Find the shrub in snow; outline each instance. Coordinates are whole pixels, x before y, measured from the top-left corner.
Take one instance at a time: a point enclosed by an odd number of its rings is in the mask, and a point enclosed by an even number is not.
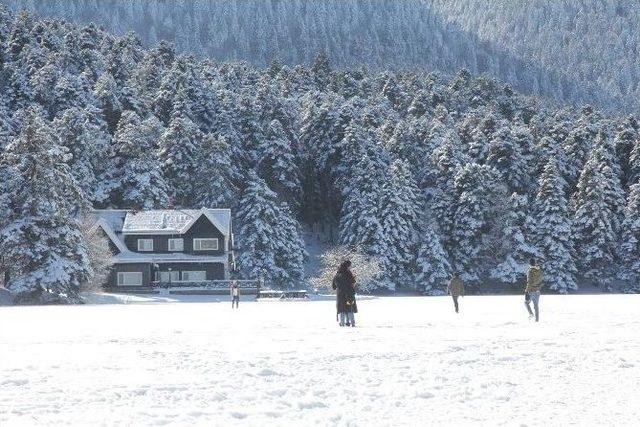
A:
[[[322,268],[319,276],[311,278],[310,282],[314,288],[327,291],[332,289],[332,282],[339,266],[344,260],[350,260],[352,264],[351,269],[356,279],[357,290],[361,292],[369,292],[379,288],[377,278],[380,273],[380,266],[376,257],[367,255],[358,249],[346,246],[337,246],[327,251],[321,255]]]

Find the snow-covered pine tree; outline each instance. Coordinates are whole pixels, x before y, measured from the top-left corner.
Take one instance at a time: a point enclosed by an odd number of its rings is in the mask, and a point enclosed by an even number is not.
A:
[[[10,139],[14,132],[14,127],[10,116],[8,107],[4,103],[2,99],[0,99],[0,151],[1,153],[9,143]]]
[[[111,199],[115,206],[137,209],[148,209],[166,207],[168,202],[168,195],[169,189],[158,160],[158,143],[163,133],[163,128],[160,122],[154,116],[142,121],[135,112],[125,111],[119,122],[115,137],[111,162],[110,185],[112,193]]]
[[[454,214],[456,206],[456,200],[454,186],[455,177],[461,167],[466,162],[467,158],[463,155],[460,140],[456,132],[452,130],[444,141],[433,151],[429,162],[425,162],[433,165],[433,169],[428,173],[434,177],[429,180],[434,182],[431,189],[432,197],[431,208],[440,232],[441,242],[449,254],[454,244],[453,239]]]
[[[300,186],[299,171],[291,141],[285,132],[280,122],[274,119],[268,124],[264,134],[265,139],[257,149],[257,168],[260,176],[266,181],[270,188],[278,194],[281,200],[285,200],[291,206],[296,210],[299,208],[300,194]]]
[[[412,171],[422,171],[425,167],[425,159],[429,158],[431,148],[427,144],[427,139],[420,135],[425,120],[410,118],[399,121],[396,125],[392,135],[385,147],[389,152],[397,158],[407,161]],[[415,176],[416,183],[421,183],[426,180],[420,176]]]
[[[381,201],[381,189],[384,176],[384,169],[382,169],[365,154],[357,164],[354,170],[355,175],[349,187],[349,191],[345,194],[346,199],[342,207],[342,215],[340,221],[340,238],[343,244],[353,247],[360,247],[367,253],[371,255],[379,255],[384,253],[384,232],[382,228]]]
[[[329,85],[331,81],[331,76],[332,70],[329,57],[326,51],[323,49],[318,51],[315,58],[310,70],[312,74],[314,82],[317,88],[321,90]]]
[[[281,202],[279,207],[281,213],[277,231],[281,235],[280,244],[275,252],[275,261],[277,265],[281,265],[287,276],[281,278],[280,281],[283,285],[293,288],[300,285],[304,275],[304,267],[307,255],[305,249],[300,225],[286,202]]]
[[[415,285],[417,289],[422,289],[424,293],[431,295],[442,295],[446,292],[447,282],[451,274],[451,267],[446,253],[441,243],[439,234],[434,226],[428,223],[423,225],[419,228],[420,239],[417,252],[415,270]]]
[[[622,169],[616,154],[616,148],[612,139],[604,132],[600,132],[596,138],[594,145],[589,155],[589,160],[592,156],[596,156],[599,169],[603,176],[605,184],[605,200],[609,208],[613,214],[612,223],[615,234],[619,233],[624,214],[625,202],[625,193],[622,187]]]
[[[53,122],[53,127],[60,144],[68,149],[72,157],[70,161],[70,169],[76,181],[89,201],[94,202],[100,200],[99,189],[99,177],[102,165],[106,162],[110,143],[109,136],[97,125],[91,121],[91,111],[87,111],[73,107],[65,110]]]
[[[254,167],[258,157],[259,148],[263,143],[265,138],[264,134],[264,130],[259,118],[255,100],[248,94],[244,93],[240,95],[238,111],[236,118],[237,122],[235,127],[238,131],[242,147],[243,158],[241,159],[243,163],[242,167]]]
[[[640,181],[640,137],[635,143],[631,151],[629,159],[628,183],[636,183]]]
[[[406,287],[412,287],[416,285],[412,280],[412,267],[415,263],[415,259],[418,224],[418,218],[424,207],[420,199],[420,192],[412,177],[408,164],[401,160],[395,160],[389,168],[386,179],[382,186],[381,205],[380,215],[382,228],[384,235],[384,251],[380,259],[381,266],[397,286]]]
[[[358,178],[354,176],[359,172],[359,163],[366,155],[369,162],[373,163],[371,171],[376,171],[376,176],[371,179],[376,179],[382,171],[386,170],[388,163],[388,156],[386,152],[382,150],[380,146],[375,143],[375,135],[372,130],[365,125],[356,121],[354,121],[349,124],[344,133],[344,138],[340,141],[337,152],[336,162],[332,170],[335,180],[335,184],[344,196],[350,193],[358,181]]]
[[[267,281],[281,287],[287,287],[297,285],[303,271],[304,247],[299,231],[297,223],[286,206],[279,202],[276,193],[269,189],[264,180],[252,173],[249,177],[248,184],[240,200],[237,214],[239,251],[238,262],[240,269],[246,277],[258,278],[264,275]]]
[[[640,125],[636,119],[631,115],[619,124],[613,140],[617,156],[617,161],[621,168],[621,177],[624,188],[628,188],[634,181],[630,181],[631,177],[630,172],[631,163],[630,158],[635,145],[640,144],[640,135],[639,131]]]
[[[236,205],[238,200],[239,192],[234,179],[237,173],[231,159],[231,150],[229,145],[224,137],[217,137],[212,134],[207,134],[202,141],[202,163],[198,170],[198,177],[201,182],[196,189],[198,206],[214,208],[227,208]]]
[[[629,290],[635,292],[640,292],[640,181],[635,184],[630,186],[625,212],[625,216],[622,229],[622,235],[621,248],[623,263],[623,272],[622,276],[630,280]]]
[[[558,169],[556,159],[550,157],[541,177],[535,203],[536,221],[535,225],[536,245],[540,252],[544,276],[543,283],[550,289],[563,294],[578,288],[575,280],[576,270],[572,240],[571,221],[568,208],[568,202],[565,194],[564,181]]]
[[[486,163],[500,172],[504,179],[504,181],[510,190],[523,194],[529,189],[530,177],[533,171],[522,150],[520,145],[508,127],[505,126],[497,130],[493,135],[490,143]]]
[[[202,163],[202,146],[203,135],[198,128],[189,118],[177,116],[171,119],[169,126],[164,132],[160,140],[160,157],[163,173],[170,190],[170,195],[177,206],[193,206],[197,199],[197,191],[193,177]]]
[[[610,164],[611,158],[607,159],[605,141],[600,138],[594,146],[584,167],[577,185],[577,190],[573,197],[574,212],[573,216],[574,246],[579,256],[577,260],[581,276],[608,290],[611,288],[611,281],[615,276],[615,263],[618,250],[619,211],[623,198],[619,178],[611,169]]]
[[[597,121],[590,108],[584,108],[573,128],[569,132],[567,136],[562,142],[562,146],[564,157],[566,161],[563,174],[568,183],[569,189],[574,188],[578,180],[596,136]]]
[[[76,300],[79,286],[90,275],[90,267],[77,216],[87,206],[83,195],[70,172],[68,163],[70,155],[66,149],[57,144],[56,138],[49,124],[39,116],[37,110],[28,110],[20,135],[12,141],[0,157],[0,168],[7,171],[7,181],[3,187],[5,193],[2,199],[10,206],[8,218],[4,218],[0,232],[0,251],[8,258],[11,269],[8,287],[19,301]]]
[[[555,159],[557,169],[561,172],[561,186],[567,191],[571,188],[567,178],[570,177],[571,170],[567,168],[568,163],[568,159],[565,152],[555,139],[549,136],[543,136],[538,142],[535,148],[537,153],[536,160],[536,175],[540,176],[543,174],[549,159]]]
[[[503,259],[491,272],[491,277],[501,283],[508,284],[514,284],[524,277],[527,267],[529,258],[540,256],[534,243],[533,226],[534,219],[530,214],[531,210],[528,201],[527,196],[514,193],[509,197],[508,204],[508,210],[504,219],[503,232],[501,240],[501,251],[497,254]]]
[[[476,163],[470,163],[461,167],[454,178],[454,188],[456,200],[453,220],[451,256],[453,267],[467,283],[478,284],[487,271],[493,268],[498,261],[495,257],[496,242],[499,238],[503,223],[504,205],[506,198],[506,189],[503,184],[499,172],[488,165],[480,165]]]
[[[97,107],[101,109],[103,114],[104,119],[107,123],[109,132],[113,134],[115,131],[122,112],[122,106],[119,97],[119,91],[116,83],[112,75],[108,73],[103,73],[96,82],[93,91],[93,95],[97,102]]]

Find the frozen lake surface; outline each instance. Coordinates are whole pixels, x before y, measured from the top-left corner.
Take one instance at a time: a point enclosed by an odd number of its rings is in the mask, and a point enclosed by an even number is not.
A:
[[[449,297],[395,297],[360,300],[357,328],[339,328],[335,323],[334,301],[241,302],[240,310],[232,311],[228,302],[200,302],[36,307],[0,307],[0,426],[68,424],[75,425],[351,425],[507,425],[511,426],[636,425],[640,414],[640,295],[541,296],[541,323],[529,322],[520,296],[470,296],[461,300],[461,314],[455,315]]]

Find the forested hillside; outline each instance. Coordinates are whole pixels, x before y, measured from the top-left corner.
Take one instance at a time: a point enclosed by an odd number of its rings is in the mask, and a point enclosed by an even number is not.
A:
[[[382,270],[375,284],[382,288],[419,288],[431,293],[441,292],[446,277],[456,269],[472,287],[517,283],[530,256],[540,257],[545,269],[545,286],[555,292],[570,292],[583,283],[595,283],[605,289],[624,279],[624,289],[633,289],[640,274],[640,127],[635,117],[609,115],[589,106],[553,110],[493,79],[473,77],[463,69],[450,78],[431,73],[333,68],[331,55],[318,54],[311,64],[291,67],[273,60],[265,69],[238,62],[195,59],[162,42],[147,49],[133,33],[120,38],[92,26],[45,19],[0,8],[0,261],[11,273],[7,287],[18,293],[41,288],[73,295],[90,273],[77,215],[90,207],[144,208],[161,207],[229,207],[233,208],[240,274],[251,278],[264,269],[272,286],[301,286],[304,259],[301,225],[315,223],[339,228],[340,241],[379,258]]]
[[[122,1],[67,0],[2,0],[14,10],[26,7],[43,15],[69,18],[87,23],[95,22],[120,35],[134,30],[148,47],[163,39],[175,43],[179,51],[222,60],[246,60],[258,66],[265,66],[275,57],[290,65],[310,63],[318,50],[324,49],[331,53],[332,62],[339,67],[355,68],[364,65],[376,69],[410,69],[417,67],[449,73],[465,67],[475,76],[485,73],[511,84],[517,90],[561,101],[587,102],[612,110],[638,111],[640,95],[639,55],[640,7],[637,1],[621,0],[578,1],[572,0],[537,0],[525,1],[479,0],[222,0],[196,1],[134,0]]]

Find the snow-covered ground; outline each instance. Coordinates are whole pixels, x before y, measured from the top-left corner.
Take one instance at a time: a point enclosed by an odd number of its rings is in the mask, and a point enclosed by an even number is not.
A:
[[[605,295],[597,296],[542,296],[542,323],[529,323],[519,296],[467,297],[461,301],[461,315],[454,314],[449,297],[395,297],[361,300],[358,328],[340,328],[336,326],[333,301],[242,302],[239,311],[232,311],[227,302],[201,302],[0,308],[0,426],[65,424],[82,425],[338,425],[582,425],[637,425],[640,412],[640,296]]]

